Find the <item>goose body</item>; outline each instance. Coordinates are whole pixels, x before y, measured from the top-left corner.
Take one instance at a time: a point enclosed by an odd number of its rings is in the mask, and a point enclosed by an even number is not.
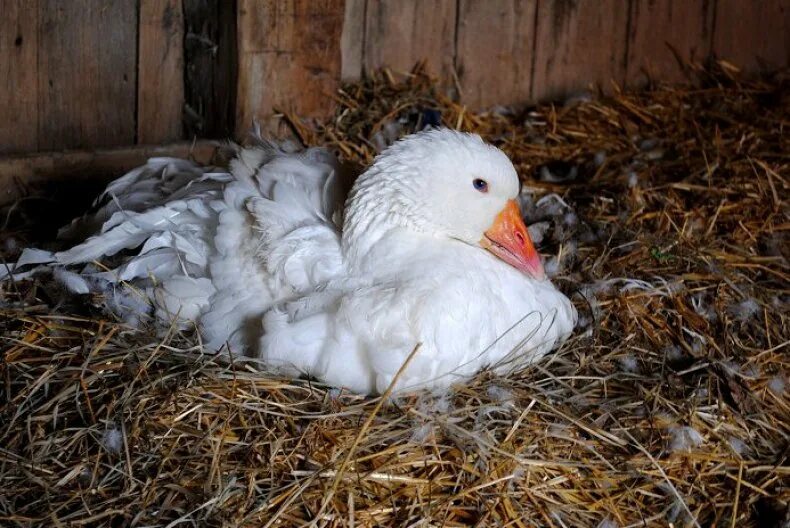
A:
[[[535,361],[569,337],[577,317],[571,302],[547,280],[516,207],[519,180],[508,157],[474,135],[434,129],[404,138],[382,153],[354,185],[345,205],[337,160],[323,148],[289,153],[270,143],[240,150],[226,173],[181,160],[157,158],[110,184],[92,212],[63,230],[63,238],[88,238],[69,249],[53,254],[29,249],[12,270],[18,276],[25,267],[42,264],[67,274],[73,289],[83,291],[130,289],[151,305],[150,315],[161,325],[196,323],[208,348],[260,360],[290,376],[309,375],[360,393],[381,393],[388,387],[411,352],[420,346],[396,382],[397,391],[419,388],[442,389],[488,366],[503,372]]]

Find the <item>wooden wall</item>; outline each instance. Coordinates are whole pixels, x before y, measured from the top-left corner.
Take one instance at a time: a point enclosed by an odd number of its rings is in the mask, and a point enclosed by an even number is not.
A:
[[[139,144],[161,144],[194,136],[215,137],[232,135],[235,106],[235,4],[221,0],[0,0],[0,154],[71,149],[88,149]]]
[[[636,86],[650,79],[676,81],[684,78],[676,57],[699,62],[714,54],[750,71],[786,67],[790,58],[790,0],[0,0],[0,154],[167,143],[197,137],[222,138],[247,131],[254,118],[264,119],[279,110],[306,116],[326,116],[332,112],[332,95],[343,81],[357,79],[380,66],[406,72],[422,58],[448,91],[473,108],[566,97],[592,86]]]
[[[435,75],[445,77],[456,74],[462,102],[476,108],[567,97],[594,84],[607,88],[613,84],[635,87],[652,80],[679,81],[684,78],[678,59],[700,62],[711,56],[723,57],[751,72],[790,66],[790,0],[399,0],[347,0],[342,46],[342,71],[344,80],[357,79],[367,71],[384,66],[406,71],[420,57],[428,60]]]

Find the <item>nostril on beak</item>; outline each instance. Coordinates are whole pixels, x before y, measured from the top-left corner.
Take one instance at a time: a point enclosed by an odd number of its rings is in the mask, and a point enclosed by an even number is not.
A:
[[[525,242],[524,237],[521,232],[515,232],[515,236],[518,241],[518,242],[520,245],[524,245]]]

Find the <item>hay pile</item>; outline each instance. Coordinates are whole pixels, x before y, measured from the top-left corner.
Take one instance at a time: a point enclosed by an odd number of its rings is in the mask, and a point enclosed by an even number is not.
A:
[[[55,285],[21,282],[3,292],[0,443],[0,524],[11,526],[294,526],[312,522],[316,526],[714,526],[767,527],[789,522],[790,450],[788,219],[790,96],[787,77],[740,83],[726,64],[701,74],[701,87],[665,87],[603,99],[583,95],[558,106],[474,114],[435,93],[432,84],[419,73],[399,85],[384,75],[344,89],[336,118],[315,128],[289,117],[291,129],[307,143],[331,143],[347,159],[366,162],[391,138],[439,119],[450,126],[479,132],[509,153],[526,181],[525,206],[556,283],[574,297],[583,319],[574,339],[540,364],[503,379],[486,373],[442,398],[421,394],[389,400],[365,399],[310,382],[273,379],[244,367],[228,368],[201,354],[194,336],[138,332],[67,302],[58,306]]]

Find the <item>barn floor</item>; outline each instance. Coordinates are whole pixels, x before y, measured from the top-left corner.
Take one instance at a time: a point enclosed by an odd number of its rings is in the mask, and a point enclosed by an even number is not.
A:
[[[329,122],[312,126],[289,118],[291,130],[308,143],[332,143],[344,157],[365,163],[391,138],[439,118],[447,125],[481,133],[511,154],[533,195],[525,197],[526,213],[556,283],[573,296],[582,317],[576,335],[561,350],[536,366],[500,379],[486,372],[442,398],[420,394],[385,402],[362,398],[305,381],[276,380],[244,367],[228,368],[201,354],[194,336],[135,331],[84,306],[84,300],[64,298],[56,285],[45,279],[8,286],[2,295],[2,392],[0,434],[0,524],[7,526],[296,526],[310,520],[326,526],[713,526],[768,527],[790,522],[790,400],[788,243],[790,167],[790,78],[785,73],[759,82],[740,82],[728,64],[699,74],[695,87],[664,87],[601,99],[584,93],[560,106],[545,105],[522,112],[473,113],[437,95],[432,84],[419,74],[398,85],[385,75],[344,89],[338,114]]]

